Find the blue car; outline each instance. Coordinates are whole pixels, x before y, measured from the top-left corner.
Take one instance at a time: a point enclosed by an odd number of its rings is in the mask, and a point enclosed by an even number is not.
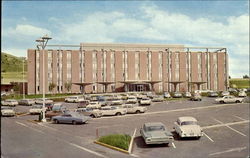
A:
[[[78,123],[83,124],[81,123],[85,123],[91,118],[87,116],[85,116],[77,112],[67,112],[61,115],[52,117],[52,121],[55,123],[59,124],[60,123],[69,123],[75,125]]]

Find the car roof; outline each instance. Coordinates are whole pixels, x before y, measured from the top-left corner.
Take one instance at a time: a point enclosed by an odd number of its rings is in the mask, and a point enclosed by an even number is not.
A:
[[[187,121],[197,121],[194,117],[186,116],[184,117],[180,117],[178,118],[180,122]]]
[[[151,126],[165,126],[163,123],[159,122],[149,122],[144,124],[146,127]]]

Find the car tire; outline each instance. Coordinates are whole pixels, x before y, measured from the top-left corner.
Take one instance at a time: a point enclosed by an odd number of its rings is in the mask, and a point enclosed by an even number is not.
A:
[[[240,101],[238,100],[236,100],[236,103],[240,103]]]
[[[117,115],[115,116],[120,116],[122,114],[119,112],[115,114]]]
[[[57,119],[53,121],[56,122],[54,123],[59,124],[59,121]]]
[[[137,109],[136,114],[139,114],[141,112],[138,110]]]
[[[197,139],[199,140],[201,137],[202,136],[198,136]]]
[[[95,118],[97,117],[93,114],[91,114],[90,116],[91,118]]]
[[[221,104],[226,103],[224,101],[220,101]]]
[[[76,125],[77,124],[75,120],[73,120],[72,123],[74,125]]]

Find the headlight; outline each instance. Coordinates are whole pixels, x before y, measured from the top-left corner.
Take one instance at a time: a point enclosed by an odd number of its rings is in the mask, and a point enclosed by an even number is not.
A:
[[[146,141],[151,141],[151,138],[146,138]]]

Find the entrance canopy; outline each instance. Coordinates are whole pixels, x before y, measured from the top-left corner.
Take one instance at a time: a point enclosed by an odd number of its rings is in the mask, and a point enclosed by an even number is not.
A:
[[[166,81],[166,82],[174,85],[174,91],[176,91],[176,89],[177,85],[185,82],[186,81]]]
[[[202,84],[206,83],[208,82],[200,81],[197,81],[193,82],[189,82],[189,84],[196,84],[198,86],[198,90],[200,90],[201,83]]]
[[[93,84],[92,82],[82,82],[78,83],[71,83],[77,85],[78,85],[82,87],[82,93],[85,93],[85,86]]]
[[[125,91],[126,91],[129,90],[127,91],[133,90],[131,91],[137,90],[141,91],[148,90],[154,90],[153,85],[156,83],[162,82],[160,81],[141,80],[128,80],[126,81],[120,81],[120,83],[124,83],[125,85]]]
[[[96,83],[104,85],[105,89],[105,93],[106,93],[108,89],[108,85],[111,84],[116,83],[112,81],[100,81]]]

